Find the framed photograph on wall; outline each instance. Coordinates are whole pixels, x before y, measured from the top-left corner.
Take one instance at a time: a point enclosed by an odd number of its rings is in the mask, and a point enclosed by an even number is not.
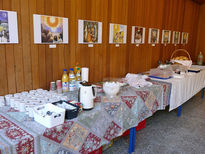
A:
[[[127,27],[126,25],[116,24],[111,23],[110,25],[109,36],[109,43],[112,44],[126,44],[127,31]]]
[[[132,26],[132,30],[131,41],[132,44],[144,44],[145,42],[145,28],[143,27],[136,26]]]
[[[181,43],[182,44],[188,44],[188,39],[189,33],[185,32],[182,32]]]
[[[169,30],[162,30],[162,39],[161,43],[164,44],[170,44],[171,36],[171,31]]]
[[[78,20],[78,43],[87,44],[98,44],[102,43],[102,22],[93,21],[83,20]]]
[[[173,31],[172,44],[176,44],[175,45],[180,43],[180,32],[177,31]]]
[[[17,12],[11,11],[0,10],[0,44],[7,44],[14,43],[18,43],[18,33],[17,16]]]
[[[68,18],[58,17],[53,16],[41,15],[34,14],[33,17],[34,35],[34,43],[37,44],[67,44],[68,42]]]
[[[158,44],[159,42],[159,34],[160,30],[155,28],[149,28],[149,36],[148,43],[151,44]]]

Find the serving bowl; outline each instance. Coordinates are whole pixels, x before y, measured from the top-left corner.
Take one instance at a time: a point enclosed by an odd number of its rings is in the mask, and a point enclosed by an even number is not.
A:
[[[105,82],[103,85],[103,89],[106,95],[106,96],[111,98],[116,97],[118,92],[119,92],[120,88],[120,86],[121,86],[119,82]]]

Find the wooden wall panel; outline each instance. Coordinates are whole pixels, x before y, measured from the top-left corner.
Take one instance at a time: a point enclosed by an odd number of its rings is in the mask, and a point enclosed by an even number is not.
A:
[[[41,88],[45,88],[47,87],[46,76],[47,76],[46,73],[46,52],[45,45],[37,45],[38,47],[39,64],[38,69],[39,67],[39,87]],[[36,0],[36,6],[39,6],[36,9],[36,14],[40,14],[44,15],[45,13],[45,9],[44,11],[45,5],[46,5],[44,0]]]
[[[39,80],[39,61],[38,46],[33,44],[34,43],[31,43],[31,59],[32,75],[32,81],[33,89],[37,89],[40,85]],[[30,5],[29,14],[30,19],[34,18],[33,17],[33,13],[34,14],[36,13],[36,9],[37,5],[36,7],[37,1],[35,0],[31,0],[33,1],[29,1],[29,7]],[[30,20],[30,38],[31,42],[35,42],[34,41],[34,34],[32,30],[33,28],[33,21],[34,20]]]
[[[18,16],[18,22],[19,44],[0,45],[0,95],[38,88],[49,88],[49,82],[60,79],[64,68],[68,69],[74,66],[77,61],[81,66],[90,68],[90,81],[100,81],[108,77],[121,77],[130,72],[136,73],[146,71],[153,67],[157,66],[158,59],[164,61],[170,58],[171,53],[174,49],[182,47],[188,49],[193,57],[195,56],[196,30],[195,25],[198,21],[199,5],[189,0],[136,0],[29,0],[0,0],[0,9],[7,10],[16,11]],[[49,48],[47,44],[33,44],[33,14],[49,15],[65,17],[69,18],[69,44],[63,44],[59,45],[54,49]],[[190,33],[190,40],[189,44],[185,46],[179,45],[175,46],[171,44],[166,46],[159,44],[154,47],[148,44],[148,28],[170,29],[171,30],[186,31]],[[78,19],[99,21],[103,23],[103,27],[102,44],[96,44],[91,48],[84,44],[78,44]],[[109,23],[115,23],[127,25],[127,44],[123,44],[118,47],[109,43]],[[145,44],[137,47],[131,43],[131,25],[140,26],[144,26],[146,30]],[[160,42],[161,40],[161,30],[160,32]],[[198,38],[200,41],[203,37]]]
[[[176,45],[176,46],[172,44],[173,31],[182,31],[183,22],[184,12],[185,2],[184,0],[180,0],[176,1],[168,0],[169,1],[165,1],[165,7],[166,7],[164,11],[164,17],[163,15],[164,21],[162,27],[162,29],[170,30],[172,31],[171,36],[171,44],[167,44],[166,46],[162,45],[161,46],[161,61],[165,62],[165,60],[169,60],[173,51],[178,48],[180,48],[180,45]]]
[[[127,52],[127,45],[125,44],[121,44],[119,45],[121,46],[117,47],[113,44],[109,44],[108,47],[109,45],[108,51],[110,63],[109,61],[109,77],[119,77],[124,76],[127,72],[126,68]],[[128,19],[128,0],[113,0],[108,2],[111,7],[109,7],[108,12],[108,22],[111,23],[127,25]],[[129,28],[128,26],[127,28]],[[107,36],[109,37],[109,35]],[[109,38],[108,39],[109,42]]]
[[[204,29],[205,25],[205,4],[204,4],[200,6],[200,10],[199,21],[198,28],[197,43],[195,53],[195,57],[197,57],[197,56],[201,50],[202,54],[203,52],[204,57],[205,57],[205,36],[204,38],[205,34],[205,27]],[[204,62],[205,62],[205,58],[204,58]],[[196,26],[195,27],[196,29]]]
[[[185,6],[184,14],[183,27],[182,31],[185,32],[187,32],[192,35],[189,35],[189,43],[186,45],[180,45],[184,48],[188,50],[192,58],[192,61],[196,62],[195,50],[196,44],[197,35],[198,19],[199,12],[200,6],[194,2],[192,1],[186,1]]]
[[[21,24],[22,32],[21,30],[22,35],[22,39],[20,40],[22,44],[23,59],[24,73],[24,80],[25,90],[29,90],[33,88],[32,85],[32,77],[31,60],[31,51],[30,30],[30,20],[33,20],[28,17],[29,12],[29,8],[30,8],[28,4],[29,1],[25,0],[21,0],[21,10],[20,14],[23,18],[22,17],[20,22],[19,20],[19,24]]]
[[[6,47],[5,45],[6,56],[6,60],[7,72],[8,88],[8,92],[11,93],[15,93],[16,91],[15,75],[14,59],[13,46],[13,45],[7,45]],[[3,0],[3,8],[7,8],[5,9],[9,10],[11,9],[11,5],[9,4],[11,4],[10,0]]]
[[[12,6],[12,10],[17,12],[18,24],[18,34],[19,42],[20,43],[12,45],[14,46],[14,59],[15,67],[16,87],[16,91],[19,92],[23,91],[25,89],[24,78],[24,73],[23,58],[22,41],[22,29],[21,20],[22,18],[20,13],[21,11],[21,0],[14,0],[16,1],[12,1],[11,6]],[[5,92],[8,93],[10,92]]]

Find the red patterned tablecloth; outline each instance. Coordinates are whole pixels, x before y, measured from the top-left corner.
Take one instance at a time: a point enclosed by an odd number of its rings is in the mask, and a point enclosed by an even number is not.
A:
[[[164,109],[169,103],[171,84],[164,82],[152,81],[153,85],[148,88],[144,88],[136,89],[128,86],[121,89],[119,96],[116,100],[107,100],[104,96],[104,94],[99,94],[96,100],[95,108],[92,110],[83,112],[76,118],[65,122],[64,124],[48,129],[34,121],[24,113],[16,111],[7,107],[0,108],[0,153],[23,153],[28,154],[33,153],[50,153],[48,154],[57,153],[57,154],[64,153],[79,153],[86,154],[100,147],[105,144],[109,143],[111,139],[120,136],[127,130],[138,125],[138,123],[151,116],[158,110]]]

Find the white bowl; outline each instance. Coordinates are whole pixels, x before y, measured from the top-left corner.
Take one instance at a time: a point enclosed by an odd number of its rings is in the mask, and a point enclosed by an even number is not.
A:
[[[103,85],[103,89],[105,93],[107,96],[112,98],[116,96],[120,89],[120,83],[118,82],[105,82]]]

